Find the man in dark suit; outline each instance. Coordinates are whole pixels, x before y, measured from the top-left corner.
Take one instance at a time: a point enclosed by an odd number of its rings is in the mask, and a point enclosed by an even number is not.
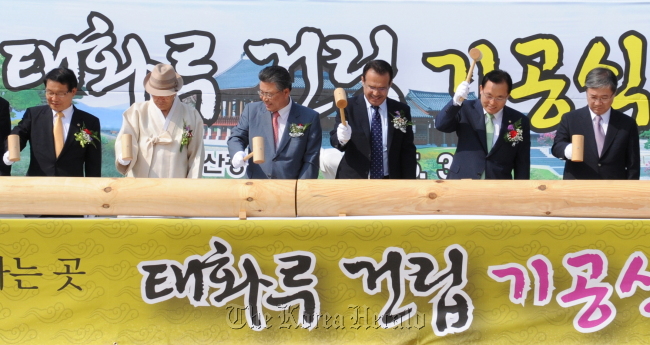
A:
[[[456,132],[458,139],[458,145],[446,179],[513,179],[530,179],[530,127],[528,118],[521,113],[505,105],[512,88],[512,79],[506,71],[494,70],[485,75],[479,87],[480,100],[466,100],[469,93],[469,85],[466,81],[459,85],[453,98],[436,117],[435,126],[438,130],[448,133]]]
[[[101,177],[101,150],[100,129],[100,122],[98,118],[78,109],[72,105],[72,100],[77,91],[77,80],[74,72],[66,68],[57,68],[46,74],[44,83],[47,105],[34,107],[27,109],[22,119],[10,133],[19,135],[21,151],[30,141],[30,161],[27,176]],[[8,151],[3,158],[5,164],[13,164],[8,159]]]
[[[367,63],[364,67],[361,79],[363,86],[363,94],[348,99],[348,104],[344,111],[346,116],[347,126],[341,123],[340,112],[336,117],[336,127],[331,131],[330,141],[332,146],[344,153],[336,174],[336,179],[379,179],[383,178],[398,179],[415,179],[417,165],[413,131],[409,106],[387,97],[394,77],[392,66],[383,60],[374,60]]]
[[[11,130],[10,106],[8,102],[4,99],[0,97],[0,142],[5,143],[8,136]],[[3,162],[0,162],[0,176],[11,176],[11,166],[7,165]]]
[[[555,157],[566,160],[563,179],[640,179],[640,153],[638,128],[635,119],[611,108],[617,87],[617,78],[611,70],[604,68],[595,68],[588,73],[585,84],[587,88],[587,100],[588,106],[563,115],[555,136],[552,152]],[[583,162],[572,162],[572,138],[574,134],[584,135],[584,141]]]
[[[258,76],[260,81],[258,94],[263,101],[247,104],[242,112],[239,123],[233,129],[227,143],[232,165],[236,169],[247,166],[247,177],[253,179],[314,179],[318,178],[320,152],[322,137],[322,133],[319,116],[317,112],[292,101],[290,95],[291,87],[291,76],[285,68],[278,66],[269,66],[260,71]],[[264,145],[265,163],[255,164],[252,158],[246,161],[244,151],[247,147],[251,150],[253,143],[253,138],[259,136],[263,137]]]

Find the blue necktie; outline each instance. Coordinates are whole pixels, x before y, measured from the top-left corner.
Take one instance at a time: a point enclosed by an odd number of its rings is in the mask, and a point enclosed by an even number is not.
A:
[[[379,112],[379,107],[375,106],[372,106],[374,112],[371,124],[371,155],[370,178],[373,179],[381,179],[384,177],[383,164],[383,146],[382,131],[381,118]]]

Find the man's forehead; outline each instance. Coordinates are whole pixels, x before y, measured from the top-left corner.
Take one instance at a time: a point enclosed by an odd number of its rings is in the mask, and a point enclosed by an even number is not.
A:
[[[612,90],[611,89],[607,87],[602,87],[604,88],[588,88],[587,90],[587,94],[592,95],[609,95],[613,94]]]
[[[260,81],[259,86],[260,90],[264,91],[271,90],[278,90],[278,88],[275,83],[265,82]]]
[[[56,89],[60,89],[64,88],[67,90],[68,87],[64,84],[55,81],[49,80],[47,80],[46,84],[46,88],[51,90]]]

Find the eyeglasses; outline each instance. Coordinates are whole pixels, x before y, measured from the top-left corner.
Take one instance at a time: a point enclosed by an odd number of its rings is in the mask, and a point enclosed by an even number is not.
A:
[[[488,101],[488,102],[493,100],[497,102],[504,102],[509,98],[501,96],[499,97],[494,97],[491,95],[485,94],[481,94],[482,98],[483,98]]]
[[[56,93],[52,91],[46,90],[45,93],[46,97],[51,97],[51,98],[55,97],[59,97],[60,98],[65,96],[69,94],[71,92],[60,92]]]
[[[376,87],[365,85],[364,86],[368,88],[372,91],[382,93],[384,93],[388,91],[388,88],[386,87]]]
[[[593,102],[600,101],[598,102],[605,103],[611,100],[616,96],[612,95],[610,96],[602,96],[598,97],[594,96],[589,96],[589,100]]]
[[[279,91],[274,93],[258,91],[258,94],[261,99],[269,99],[273,98],[276,94],[280,93]]]

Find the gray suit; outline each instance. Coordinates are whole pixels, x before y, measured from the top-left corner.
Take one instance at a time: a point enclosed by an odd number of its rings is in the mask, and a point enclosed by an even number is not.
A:
[[[265,156],[265,162],[259,165],[254,163],[251,157],[247,170],[247,178],[258,179],[314,179],[318,177],[319,169],[319,158],[322,139],[322,132],[318,113],[293,101],[284,132],[280,134],[280,145],[276,152],[273,138],[272,115],[266,108],[263,102],[254,102],[245,106],[238,124],[233,129],[227,143],[230,157],[234,156],[237,152],[242,151],[247,147],[252,147],[252,137],[260,136],[264,138]],[[291,124],[309,124],[303,136],[293,137],[289,136]]]

